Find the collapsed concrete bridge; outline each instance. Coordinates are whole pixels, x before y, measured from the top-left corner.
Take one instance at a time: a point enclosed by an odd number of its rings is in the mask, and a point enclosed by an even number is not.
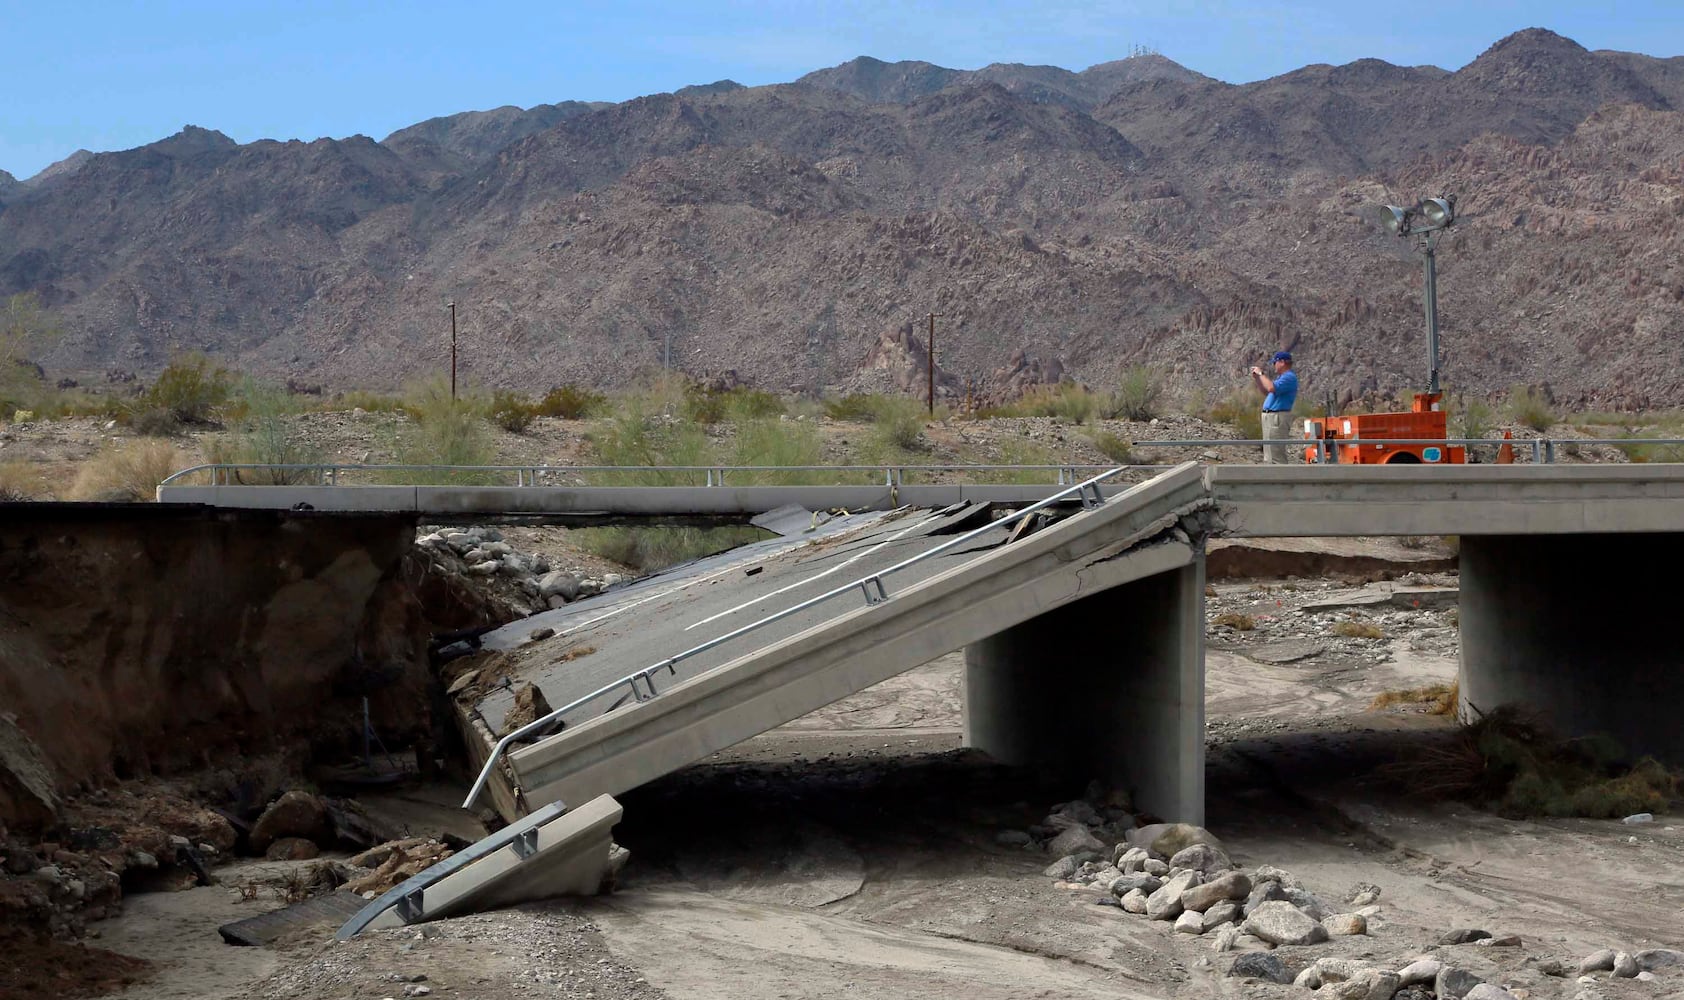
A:
[[[1660,633],[1635,630],[1621,623],[1665,620],[1672,590],[1665,577],[1684,544],[1684,468],[1650,466],[1415,467],[1201,467],[1188,463],[1102,500],[1038,528],[954,535],[976,518],[975,507],[870,517],[813,545],[745,550],[684,573],[651,579],[612,598],[544,613],[484,638],[514,661],[511,683],[462,706],[470,748],[484,760],[494,755],[519,683],[536,682],[559,710],[508,744],[486,772],[492,799],[507,817],[556,799],[579,802],[625,791],[949,652],[965,650],[964,741],[1007,761],[1106,781],[1133,791],[1137,806],[1162,816],[1196,822],[1203,818],[1204,542],[1219,536],[1459,535],[1462,569],[1462,695],[1480,709],[1517,701],[1541,712],[1567,732],[1609,731],[1633,751],[1684,758],[1684,741],[1666,710],[1684,690],[1677,654]],[[549,639],[528,638],[541,625],[556,629]]]

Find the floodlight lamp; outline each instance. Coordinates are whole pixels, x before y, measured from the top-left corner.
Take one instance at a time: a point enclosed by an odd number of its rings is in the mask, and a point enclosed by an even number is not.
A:
[[[1446,196],[1438,198],[1425,199],[1420,203],[1420,212],[1434,228],[1445,228],[1453,224],[1455,220],[1455,201],[1454,196]]]
[[[1381,208],[1381,221],[1386,230],[1394,235],[1401,237],[1409,234],[1413,213],[1411,209],[1390,205],[1386,205]]]

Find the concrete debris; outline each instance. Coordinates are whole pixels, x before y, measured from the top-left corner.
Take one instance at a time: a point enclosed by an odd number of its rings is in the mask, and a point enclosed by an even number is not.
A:
[[[513,705],[505,717],[500,736],[505,736],[549,714],[552,710],[540,687],[531,683],[527,683],[516,690]]]

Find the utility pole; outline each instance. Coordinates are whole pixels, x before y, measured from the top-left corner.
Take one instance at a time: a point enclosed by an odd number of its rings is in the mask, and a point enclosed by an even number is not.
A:
[[[935,357],[935,328],[934,319],[944,314],[936,314],[932,312],[928,317],[928,407],[930,416],[933,417],[934,409],[934,379]]]
[[[1428,233],[1422,239],[1424,262],[1424,308],[1426,325],[1429,372],[1428,393],[1440,392],[1439,374],[1439,334],[1437,310],[1435,233]]]
[[[457,341],[456,304],[453,299],[447,302],[450,313],[451,333],[451,397],[453,404],[457,398]]]

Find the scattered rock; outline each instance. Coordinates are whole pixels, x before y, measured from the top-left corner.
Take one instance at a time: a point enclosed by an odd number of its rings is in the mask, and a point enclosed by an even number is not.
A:
[[[1003,846],[1016,847],[1028,846],[1033,840],[1028,833],[1018,830],[1003,830],[996,834],[995,841]]]
[[[1483,947],[1520,947],[1524,943],[1518,935],[1511,935],[1492,937],[1479,940],[1475,943]]]
[[[1277,945],[1302,945],[1318,943],[1327,939],[1327,931],[1322,925],[1289,902],[1281,901],[1269,901],[1261,904],[1247,916],[1242,926],[1243,930],[1261,939]]]
[[[1203,915],[1198,912],[1189,910],[1183,912],[1176,920],[1174,926],[1175,932],[1197,936],[1204,932],[1203,921]]]
[[[1101,841],[1085,826],[1072,826],[1060,833],[1049,843],[1047,848],[1050,853],[1060,856],[1088,852],[1103,856],[1107,846]]]
[[[1045,877],[1062,880],[1067,880],[1074,876],[1081,863],[1074,855],[1059,858],[1042,871]]]
[[[1241,933],[1235,925],[1228,925],[1219,928],[1212,944],[1212,950],[1220,952],[1232,950]]]
[[[1633,957],[1640,968],[1645,971],[1653,971],[1660,969],[1684,965],[1684,952],[1670,949],[1650,949],[1635,953]]]
[[[1269,953],[1249,953],[1238,956],[1229,969],[1227,975],[1231,977],[1243,977],[1260,979],[1279,984],[1291,984],[1293,977],[1279,957]]]
[[[295,789],[287,792],[268,807],[253,826],[247,841],[253,851],[266,854],[271,845],[282,838],[302,838],[318,843],[330,843],[333,833],[326,804],[319,797],[304,791]]]
[[[1287,888],[1287,900],[1313,919],[1319,921],[1331,915],[1333,911],[1319,900],[1315,895],[1302,888]]]
[[[1242,912],[1248,916],[1259,906],[1263,903],[1271,901],[1290,901],[1288,897],[1288,891],[1279,881],[1267,881],[1260,884],[1256,883],[1257,876],[1253,874],[1254,887],[1242,908]]]
[[[1347,980],[1332,986],[1332,996],[1342,1000],[1391,1000],[1399,987],[1399,977],[1397,973],[1386,970],[1370,969],[1361,972]]]
[[[1615,950],[1610,948],[1605,948],[1593,953],[1582,960],[1579,965],[1578,970],[1581,975],[1597,971],[1609,971],[1613,969],[1617,954]]]
[[[1463,1000],[1472,989],[1484,981],[1466,970],[1445,966],[1435,978],[1433,992],[1442,1000]]]
[[[1464,996],[1464,1000],[1517,1000],[1513,993],[1489,983],[1480,983],[1467,992]]]
[[[1566,966],[1557,958],[1546,958],[1539,961],[1536,966],[1537,971],[1544,975],[1556,978],[1563,978],[1568,974]]]
[[[1641,971],[1634,956],[1624,952],[1618,952],[1615,957],[1613,968],[1613,975],[1617,978],[1633,978]]]
[[[539,594],[545,597],[559,596],[565,601],[572,601],[580,595],[580,580],[573,574],[559,570],[546,573],[538,581]]]
[[[1653,822],[1653,815],[1645,812],[1626,816],[1622,819],[1622,823],[1626,825],[1636,825],[1645,824]]]
[[[1171,920],[1180,916],[1184,909],[1181,898],[1186,890],[1198,884],[1200,877],[1199,873],[1192,871],[1183,871],[1166,882],[1148,898],[1147,914],[1151,919],[1162,920]]]
[[[1202,928],[1207,932],[1221,925],[1236,922],[1240,917],[1239,907],[1237,903],[1230,901],[1224,901],[1215,904],[1203,911]]]
[[[1333,956],[1326,956],[1316,960],[1314,967],[1324,983],[1334,983],[1346,981],[1368,970],[1371,966],[1353,959]]]
[[[1142,868],[1145,872],[1158,877],[1162,877],[1168,874],[1169,866],[1165,862],[1155,858],[1149,858],[1143,863]]]
[[[1120,898],[1121,909],[1133,914],[1146,914],[1148,905],[1148,894],[1140,889],[1131,889]]]
[[[1319,972],[1313,965],[1302,970],[1293,981],[1293,986],[1314,991],[1321,989],[1324,984]]]
[[[1438,943],[1443,946],[1466,944],[1491,938],[1492,934],[1486,930],[1471,928],[1464,928],[1450,931],[1441,937]]]
[[[1410,986],[1434,982],[1444,965],[1439,960],[1430,958],[1421,958],[1405,967],[1400,973],[1400,986]]]
[[[1231,871],[1220,875],[1208,882],[1190,888],[1182,894],[1181,903],[1184,909],[1202,912],[1222,901],[1245,900],[1253,889],[1248,875]]]
[[[1178,852],[1169,859],[1170,868],[1183,868],[1197,871],[1208,880],[1221,873],[1230,871],[1234,866],[1227,854],[1219,848],[1205,843],[1199,843],[1188,847]],[[1246,877],[1247,891],[1249,892],[1250,880]]]
[[[1336,914],[1326,917],[1321,922],[1331,936],[1344,936],[1363,935],[1367,933],[1367,922],[1363,916],[1352,913]]]
[[[319,856],[320,850],[316,843],[308,839],[300,837],[284,837],[273,842],[265,852],[265,859],[271,861],[294,861],[314,859]]]
[[[1425,990],[1414,987],[1407,987],[1399,990],[1393,997],[1393,1000],[1437,1000],[1433,995]]]
[[[541,641],[554,636],[556,632],[554,628],[546,627],[533,630],[529,633],[528,637],[530,641]]]
[[[1131,874],[1141,871],[1145,862],[1150,856],[1146,849],[1129,847],[1125,844],[1118,844],[1114,853],[1113,863],[1125,874]]]
[[[1113,894],[1120,896],[1131,890],[1138,889],[1149,895],[1163,886],[1163,880],[1155,876],[1142,873],[1133,874],[1121,874],[1112,883],[1110,887]]]

